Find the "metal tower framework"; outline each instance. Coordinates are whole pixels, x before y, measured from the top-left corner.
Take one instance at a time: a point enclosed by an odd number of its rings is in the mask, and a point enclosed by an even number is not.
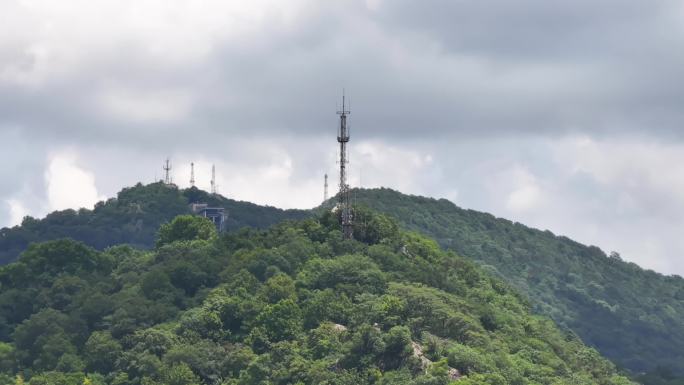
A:
[[[191,187],[195,187],[195,183],[194,168],[194,162],[191,162],[191,174],[190,183]]]
[[[212,194],[216,194],[217,192],[217,187],[215,177],[215,165],[212,165],[212,169],[211,186],[211,192]]]
[[[339,197],[339,205],[341,216],[340,220],[343,234],[343,239],[353,239],[353,216],[350,198],[350,188],[347,182],[347,173],[346,166],[348,162],[346,146],[350,139],[349,130],[347,126],[347,116],[351,112],[346,109],[345,96],[343,91],[342,105],[342,109],[336,113],[340,116],[340,124],[338,132],[337,140],[340,144],[340,158],[339,162],[340,166]]]
[[[328,177],[327,172],[324,176],[324,202],[328,200]]]
[[[162,167],[165,172],[164,182],[166,185],[170,185],[172,183],[170,175],[170,171],[172,167],[171,168],[170,160],[167,158],[164,165]]]

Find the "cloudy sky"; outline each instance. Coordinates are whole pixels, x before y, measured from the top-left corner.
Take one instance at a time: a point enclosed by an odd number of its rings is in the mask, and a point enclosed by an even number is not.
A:
[[[0,13],[0,226],[16,225],[24,215],[42,216],[51,210],[85,206],[114,195],[121,187],[162,177],[162,160],[171,157],[175,183],[188,186],[190,161],[195,162],[198,186],[208,189],[211,164],[216,164],[220,192],[227,196],[282,207],[310,208],[321,201],[324,172],[336,183],[336,112],[343,87],[351,99],[351,183],[362,187],[388,186],[408,193],[447,198],[461,206],[485,211],[622,253],[623,258],[667,274],[684,272],[684,2],[660,0],[516,0],[359,0],[355,1],[209,0],[1,0]]]

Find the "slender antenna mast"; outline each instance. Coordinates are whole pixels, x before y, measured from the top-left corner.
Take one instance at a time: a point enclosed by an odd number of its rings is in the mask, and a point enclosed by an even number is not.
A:
[[[324,176],[324,202],[328,200],[328,175],[327,172]]]
[[[169,173],[172,167],[171,168],[170,160],[167,158],[164,165],[163,164],[163,169],[165,172],[164,182],[166,185],[170,185],[172,183],[171,180],[170,175]]]
[[[211,192],[212,194],[216,194],[216,187],[217,189],[215,178],[215,165],[212,165],[212,169],[211,188]]]
[[[195,187],[195,183],[194,168],[194,162],[191,162],[191,176],[190,181],[191,187]]]
[[[341,111],[337,111],[337,114],[340,115],[340,124],[338,132],[337,140],[340,144],[340,158],[339,162],[340,166],[339,197],[339,204],[341,212],[341,223],[343,235],[343,239],[353,239],[353,216],[350,198],[350,188],[347,182],[347,175],[346,166],[348,162],[346,148],[350,138],[349,131],[347,125],[347,116],[351,112],[346,110],[345,101],[345,95],[343,89],[342,107]]]

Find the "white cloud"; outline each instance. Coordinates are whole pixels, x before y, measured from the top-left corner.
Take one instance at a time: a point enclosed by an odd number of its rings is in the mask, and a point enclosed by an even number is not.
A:
[[[93,174],[79,167],[76,163],[76,159],[74,155],[69,153],[61,153],[52,157],[45,175],[47,187],[47,197],[50,210],[61,210],[69,208],[76,209],[84,207],[91,208],[98,201],[106,198],[98,194]]]
[[[10,210],[9,214],[10,216],[8,226],[14,226],[20,224],[25,216],[28,215],[28,210],[24,207],[23,203],[16,199],[10,199],[5,202],[8,204]]]
[[[56,2],[48,0],[11,0],[3,3],[0,9],[6,17],[0,18],[0,48],[12,48],[12,61],[0,65],[0,80],[13,81],[25,84],[40,84],[46,81],[53,81],[56,76],[75,75],[82,69],[111,56],[112,51],[127,45],[137,46],[137,54],[163,63],[164,68],[197,63],[211,53],[218,42],[228,39],[233,40],[260,33],[264,28],[275,25],[286,28],[294,23],[295,15],[307,8],[307,2],[298,0],[285,2],[273,0],[230,1],[214,0],[201,1],[187,0],[168,1],[152,0],[74,0],[67,2]],[[118,65],[129,66],[131,57],[118,57]]]
[[[541,190],[537,183],[535,176],[530,173],[527,169],[517,166],[512,171],[512,177],[514,180],[514,186],[507,199],[506,205],[508,209],[514,212],[520,212],[527,211],[531,209],[537,208],[540,203],[542,196]]]
[[[449,198],[464,207],[482,210],[622,252],[624,257],[665,272],[684,272],[680,257],[684,252],[684,154],[681,107],[683,78],[681,74],[681,4],[661,0],[646,8],[637,0],[612,0],[596,8],[596,2],[584,1],[548,6],[537,0],[518,3],[444,2],[437,4],[374,0],[351,2],[278,1],[164,0],[9,0],[0,2],[0,159],[10,167],[0,168],[0,202],[8,202],[0,220],[5,225],[26,211],[40,217],[53,208],[90,206],[104,194],[111,197],[123,186],[160,177],[163,158],[172,157],[175,181],[182,186],[188,185],[190,161],[195,161],[198,185],[207,190],[211,163],[215,163],[221,192],[231,197],[284,207],[311,207],[321,201],[323,173],[329,173],[331,194],[337,187],[334,105],[343,86],[353,95],[350,184],[391,187],[410,193]],[[544,34],[551,22],[555,34]]]
[[[589,175],[602,185],[614,190],[614,199],[623,215],[677,215],[684,214],[684,144],[677,142],[664,142],[640,135],[598,140],[587,136],[571,137],[559,142],[555,147],[556,161],[565,166],[564,170],[572,175],[585,174]]]
[[[127,89],[120,87],[108,88],[101,93],[99,100],[102,111],[112,119],[141,123],[150,122],[176,122],[186,117],[190,111],[192,102],[190,93],[181,90],[165,89],[156,90],[144,89]]]
[[[391,186],[404,192],[416,194],[427,194],[423,178],[428,178],[438,172],[438,168],[434,167],[432,154],[413,148],[409,148],[376,140],[372,141],[365,140],[350,143],[350,164],[349,168],[350,182],[351,186],[374,187],[384,187]]]

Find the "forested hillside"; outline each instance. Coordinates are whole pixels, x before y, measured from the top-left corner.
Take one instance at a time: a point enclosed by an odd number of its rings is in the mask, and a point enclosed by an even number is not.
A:
[[[526,301],[499,279],[419,234],[403,232],[389,217],[357,209],[357,241],[342,241],[336,217],[328,212],[318,219],[282,223],[268,230],[247,230],[218,236],[209,220],[192,216],[180,216],[160,229],[155,249],[147,251],[119,245],[100,252],[74,240],[58,240],[31,245],[17,261],[0,269],[0,384],[61,385],[335,384],[434,385],[453,383],[505,385],[540,384],[614,385],[631,383],[615,373],[614,366],[570,333],[561,332],[549,319],[532,315]]]
[[[678,277],[667,277],[605,255],[602,251],[547,232],[537,230],[483,213],[461,209],[447,201],[405,195],[388,189],[355,190],[356,202],[397,218],[403,227],[421,232],[435,238],[441,245],[478,262],[485,269],[502,277],[529,298],[535,311],[547,315],[579,335],[585,343],[598,348],[603,354],[636,373],[656,369],[655,373],[680,374],[684,371],[684,280]],[[179,190],[157,183],[145,186],[139,185],[121,191],[116,198],[99,204],[92,210],[69,210],[53,213],[41,220],[27,218],[22,226],[0,230],[0,255],[5,261],[12,260],[31,242],[70,237],[100,250],[112,245],[123,243],[149,248],[153,248],[157,227],[179,214],[187,213],[189,202],[205,202],[229,209],[229,229],[236,230],[244,226],[261,228],[290,219],[298,219],[320,214],[323,210],[281,210],[228,199],[196,189]]]
[[[227,226],[230,231],[246,226],[264,228],[287,219],[300,219],[311,214],[302,210],[284,210],[225,198],[219,195],[209,194],[196,188],[182,190],[162,183],[153,183],[145,186],[139,184],[130,188],[125,188],[114,198],[96,204],[93,210],[86,209],[57,211],[49,214],[43,219],[25,218],[20,226],[0,229],[0,265],[14,260],[30,243],[69,237],[101,250],[109,246],[126,243],[137,247],[148,248],[153,247],[156,232],[160,225],[180,214],[189,213],[188,203],[201,202],[227,208],[229,215]]]
[[[585,246],[569,239],[476,211],[460,209],[448,201],[405,195],[389,189],[355,190],[356,201],[397,218],[404,227],[421,232],[435,238],[441,245],[479,262],[485,269],[499,275],[531,298],[536,311],[550,316],[560,324],[572,329],[587,343],[593,346],[617,363],[638,372],[661,366],[672,368],[677,373],[684,374],[684,278],[673,276],[665,276],[609,256],[598,248]]]

